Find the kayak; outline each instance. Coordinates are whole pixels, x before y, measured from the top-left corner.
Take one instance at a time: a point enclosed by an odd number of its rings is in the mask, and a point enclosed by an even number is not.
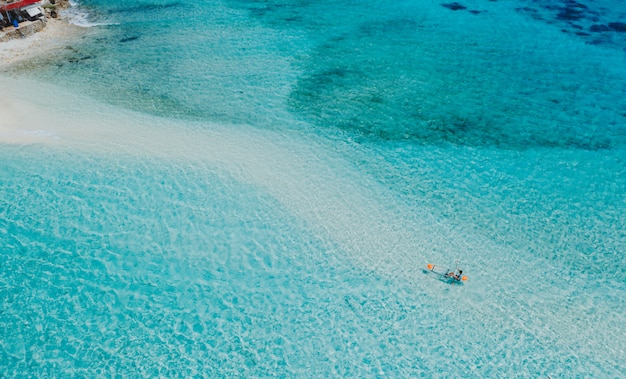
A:
[[[441,269],[433,264],[427,264],[428,271],[433,273],[439,276],[441,281],[445,281],[452,284],[457,283],[461,284],[469,279],[464,275],[460,277],[455,275],[455,270],[446,269],[446,270]]]

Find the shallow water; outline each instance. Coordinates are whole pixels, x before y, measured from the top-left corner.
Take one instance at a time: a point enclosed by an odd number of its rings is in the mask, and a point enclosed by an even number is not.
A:
[[[407,1],[388,4],[368,1],[307,3],[228,1],[213,3],[82,1],[81,20],[96,26],[90,37],[55,55],[11,67],[3,73],[5,86],[19,82],[25,89],[15,97],[43,109],[47,121],[24,121],[37,143],[0,144],[0,238],[2,242],[0,337],[0,368],[10,376],[118,375],[122,376],[369,377],[618,377],[626,375],[624,322],[626,201],[624,32],[599,28],[625,20],[624,6],[612,3],[465,2],[466,9]],[[445,283],[423,269],[427,263],[462,268],[470,279],[462,286]]]

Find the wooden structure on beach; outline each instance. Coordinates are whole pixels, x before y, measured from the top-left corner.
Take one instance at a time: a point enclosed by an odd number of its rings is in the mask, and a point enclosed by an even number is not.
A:
[[[18,29],[19,23],[25,21],[34,21],[45,17],[45,16],[41,8],[42,0],[20,0],[12,2],[0,2],[0,29],[11,25]]]

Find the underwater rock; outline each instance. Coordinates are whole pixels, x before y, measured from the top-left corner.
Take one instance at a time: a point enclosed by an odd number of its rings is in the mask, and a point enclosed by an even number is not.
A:
[[[132,37],[127,37],[120,40],[120,43],[122,43],[136,40],[140,37],[136,36],[130,36]]]
[[[608,26],[612,31],[621,32],[626,32],[626,23],[622,22],[611,22],[613,23],[609,23]]]
[[[457,2],[452,2],[454,3],[446,3],[440,4],[444,7],[450,9],[454,11],[459,10],[463,10],[467,9],[467,7]]]
[[[587,9],[588,8],[585,4],[579,3],[575,1],[571,0],[565,2],[568,7],[575,8]]]
[[[579,9],[571,7],[566,7],[561,9],[561,10],[557,15],[557,19],[569,21],[577,21],[583,18],[584,16],[584,12]]]
[[[592,32],[604,32],[612,30],[606,25],[602,24],[594,24],[588,29]]]

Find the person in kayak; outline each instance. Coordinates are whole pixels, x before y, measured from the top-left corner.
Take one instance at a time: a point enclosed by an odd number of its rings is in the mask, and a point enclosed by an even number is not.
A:
[[[457,268],[456,272],[454,271],[450,271],[444,275],[446,276],[444,277],[452,278],[458,281],[461,281],[462,275],[462,270],[458,270]]]

